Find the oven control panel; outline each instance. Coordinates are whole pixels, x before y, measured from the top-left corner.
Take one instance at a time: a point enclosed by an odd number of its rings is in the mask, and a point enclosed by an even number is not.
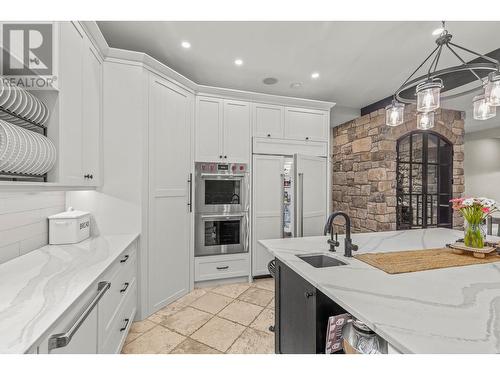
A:
[[[198,162],[194,165],[197,172],[206,173],[212,173],[216,174],[225,173],[230,174],[241,173],[245,173],[248,171],[247,164],[243,163],[220,163],[202,162]]]

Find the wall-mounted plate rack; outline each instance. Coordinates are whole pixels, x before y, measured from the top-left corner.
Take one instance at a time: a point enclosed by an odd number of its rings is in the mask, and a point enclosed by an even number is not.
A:
[[[13,125],[47,136],[47,128],[42,124],[27,118],[16,113],[7,108],[0,106],[0,119],[1,119]],[[16,173],[0,171],[0,181],[11,181],[15,182],[19,181],[36,182],[47,182],[47,173],[40,175],[35,175],[23,173]]]

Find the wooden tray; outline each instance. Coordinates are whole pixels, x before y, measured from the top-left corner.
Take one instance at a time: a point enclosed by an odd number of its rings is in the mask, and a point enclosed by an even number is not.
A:
[[[490,263],[500,261],[500,255],[494,253],[484,258],[478,258],[463,254],[455,254],[451,248],[438,248],[433,249],[406,251],[379,253],[369,253],[356,255],[353,257],[390,274],[395,274],[415,272],[428,270]]]
[[[472,253],[473,256],[477,258],[484,258],[489,254],[494,252],[497,251],[497,248],[493,246],[488,246],[481,248],[474,248],[466,246],[465,244],[460,242],[455,242],[457,243],[447,245],[447,247],[451,248],[453,252],[453,253],[457,254]]]

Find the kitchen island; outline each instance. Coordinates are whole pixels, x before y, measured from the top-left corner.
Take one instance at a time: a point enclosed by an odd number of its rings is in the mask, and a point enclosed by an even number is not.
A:
[[[365,323],[376,333],[385,339],[397,351],[404,353],[500,353],[500,262],[398,274],[388,274],[357,259],[344,257],[343,236],[339,236],[340,247],[333,253],[328,251],[327,236],[297,238],[259,241],[275,258],[340,307]],[[359,251],[354,254],[439,248],[464,236],[462,232],[448,229],[428,229],[358,234],[352,236],[353,243],[359,246]],[[295,255],[324,253],[348,264],[335,267],[315,268]]]

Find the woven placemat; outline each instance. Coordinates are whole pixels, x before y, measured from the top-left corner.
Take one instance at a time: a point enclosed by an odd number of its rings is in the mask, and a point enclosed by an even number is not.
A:
[[[450,248],[437,248],[433,249],[407,251],[376,253],[370,253],[355,255],[356,259],[360,260],[389,274],[395,274],[415,272],[435,269],[455,267],[480,264],[485,264],[500,261],[500,255],[496,254],[489,255],[482,259],[473,257],[469,254],[454,254]]]

